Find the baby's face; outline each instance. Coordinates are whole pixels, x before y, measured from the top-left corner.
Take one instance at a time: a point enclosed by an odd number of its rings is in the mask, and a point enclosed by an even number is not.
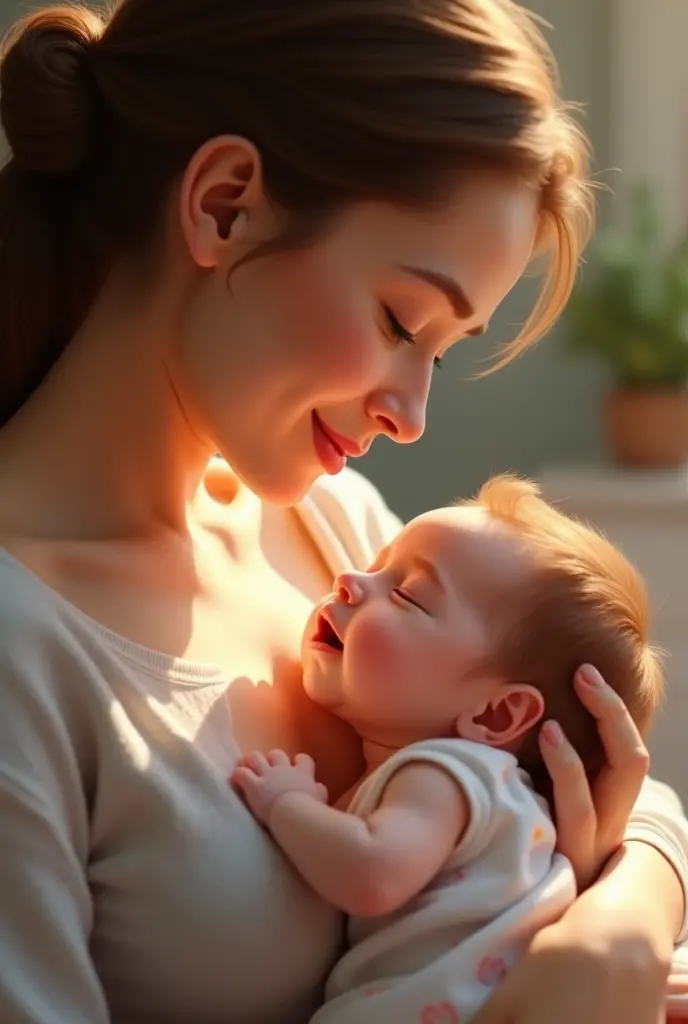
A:
[[[426,738],[455,735],[457,715],[486,706],[503,682],[482,677],[473,671],[489,653],[503,602],[512,602],[533,571],[516,536],[478,507],[440,509],[423,515],[411,522],[365,573],[346,573],[335,582],[335,591],[313,611],[304,634],[302,649],[305,690],[313,700],[351,723],[361,735],[386,743],[403,745]]]

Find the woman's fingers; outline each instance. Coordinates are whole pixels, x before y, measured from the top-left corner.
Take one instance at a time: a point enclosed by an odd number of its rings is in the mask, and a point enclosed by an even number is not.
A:
[[[591,788],[582,762],[556,722],[548,722],[543,726],[540,736],[540,749],[552,782],[557,827],[558,847],[571,861],[580,887],[585,887],[596,877],[602,865],[622,841],[626,826],[649,766],[649,756],[638,731],[622,700],[593,666],[581,666],[575,677],[576,692],[596,723],[607,761]]]
[[[596,720],[599,732],[605,751],[608,765],[612,768],[622,769],[625,773],[629,772],[642,782],[649,768],[649,755],[640,735],[622,699],[604,680],[599,671],[592,666],[587,665],[580,668],[574,678],[577,694],[586,708]]]
[[[557,722],[546,722],[540,733],[539,744],[544,762],[552,781],[558,848],[571,862],[580,885],[587,884],[591,865],[596,861],[595,852],[597,833],[597,817],[593,798],[583,764]]]
[[[619,840],[625,830],[627,822],[649,768],[649,753],[623,701],[592,666],[583,666],[575,676],[576,691],[584,705],[595,719],[604,749],[607,763],[600,773],[593,788],[593,797],[600,829],[606,835]]]

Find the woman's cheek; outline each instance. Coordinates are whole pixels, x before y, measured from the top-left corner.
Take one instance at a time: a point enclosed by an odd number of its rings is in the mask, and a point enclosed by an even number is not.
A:
[[[326,378],[333,399],[346,398],[363,393],[379,384],[385,374],[388,360],[387,347],[376,325],[349,310],[342,310],[328,320],[327,326],[323,325],[322,330],[312,341],[313,347],[312,362],[319,367],[318,375]]]
[[[342,345],[337,360],[339,375],[348,392],[364,393],[371,389],[383,379],[387,362],[382,344],[377,333],[362,329],[352,331]]]
[[[381,327],[371,306],[370,292],[351,280],[327,255],[316,249],[291,254],[283,260],[280,286],[282,322],[290,325],[294,334],[300,338],[303,348],[308,350],[314,366],[328,369],[335,388],[338,380],[353,387],[376,371],[386,349]]]
[[[349,296],[333,293],[319,300],[316,314],[308,328],[313,366],[317,365],[329,381],[333,398],[346,397],[363,392],[377,383],[384,376],[390,349],[383,336],[381,326],[377,323],[367,303],[357,302]]]

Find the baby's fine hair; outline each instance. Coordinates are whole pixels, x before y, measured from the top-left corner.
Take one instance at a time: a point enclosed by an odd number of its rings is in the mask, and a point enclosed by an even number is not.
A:
[[[643,578],[621,551],[595,529],[561,512],[542,497],[536,483],[504,474],[490,479],[468,504],[484,509],[490,517],[517,533],[536,567],[530,584],[509,600],[505,616],[500,609],[487,668],[511,680],[526,682],[537,687],[545,698],[545,718],[558,720],[581,758],[591,778],[604,766],[605,758],[596,723],[577,698],[573,685],[574,674],[581,665],[593,664],[623,700],[641,734],[646,733],[665,689],[660,655],[650,642],[650,603]],[[549,789],[534,729],[519,753],[519,761],[533,775],[537,788]]]

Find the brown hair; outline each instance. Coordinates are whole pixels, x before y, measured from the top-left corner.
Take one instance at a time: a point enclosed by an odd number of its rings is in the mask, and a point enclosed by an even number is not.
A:
[[[594,776],[604,764],[604,753],[595,722],[576,696],[572,678],[581,664],[593,664],[623,700],[642,735],[646,732],[663,694],[664,684],[659,654],[650,644],[650,604],[643,579],[618,548],[589,526],[567,516],[543,499],[535,483],[503,474],[488,481],[470,504],[482,507],[494,519],[516,532],[523,539],[529,559],[532,555],[535,569],[530,586],[519,593],[497,630],[487,667],[511,679],[535,684],[545,698],[545,717],[558,720],[581,758],[590,777]],[[518,753],[520,762],[534,777],[538,788],[548,792],[548,777],[541,760],[535,730]]]
[[[47,7],[21,20],[9,32],[0,69],[0,114],[12,155],[0,174],[0,427],[20,407],[44,377],[84,319],[115,259],[141,253],[154,236],[171,189],[196,149],[213,136],[234,132],[251,140],[260,151],[270,198],[291,216],[291,228],[273,247],[307,244],[324,220],[349,202],[379,199],[420,208],[437,200],[465,169],[488,166],[517,174],[542,192],[542,212],[537,249],[552,254],[542,296],[512,351],[518,351],[552,325],[568,297],[592,218],[585,140],[558,96],[553,60],[532,17],[511,0],[123,0],[101,15],[80,5]]]

